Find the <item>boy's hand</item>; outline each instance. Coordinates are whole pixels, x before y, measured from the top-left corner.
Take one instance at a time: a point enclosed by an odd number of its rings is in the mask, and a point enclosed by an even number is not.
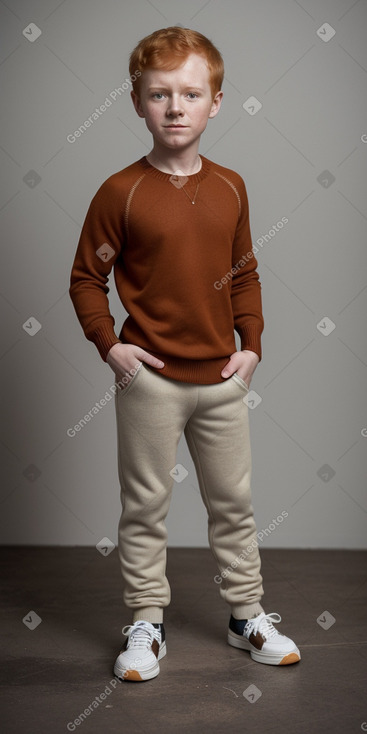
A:
[[[229,362],[225,366],[221,373],[221,376],[226,378],[231,376],[236,372],[246,383],[249,388],[249,386],[254,372],[259,361],[259,356],[254,352],[250,350],[244,350],[240,351],[237,351],[231,355]]]
[[[109,365],[115,374],[117,381],[127,377],[131,378],[139,362],[144,362],[156,368],[163,368],[165,363],[151,355],[143,349],[133,344],[127,344],[117,343],[112,346],[107,355],[106,360]]]

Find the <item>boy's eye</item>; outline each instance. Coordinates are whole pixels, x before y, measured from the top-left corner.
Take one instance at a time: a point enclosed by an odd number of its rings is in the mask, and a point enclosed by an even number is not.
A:
[[[153,99],[157,99],[159,100],[163,99],[164,95],[164,93],[162,93],[156,92],[151,95]],[[188,92],[187,95],[189,99],[194,99],[198,98],[199,95],[198,94],[193,92]]]

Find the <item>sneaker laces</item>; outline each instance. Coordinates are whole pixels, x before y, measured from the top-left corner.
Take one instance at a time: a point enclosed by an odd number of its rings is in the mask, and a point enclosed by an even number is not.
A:
[[[255,636],[258,631],[266,640],[270,638],[280,634],[273,626],[273,622],[278,624],[281,620],[281,616],[277,613],[266,614],[263,612],[255,618],[248,620],[245,626],[244,630],[248,638],[252,632]]]
[[[132,625],[125,626],[122,630],[123,635],[129,638],[128,647],[132,646],[135,648],[150,648],[154,638],[159,642],[160,631],[154,627],[151,623],[142,620],[138,620]]]

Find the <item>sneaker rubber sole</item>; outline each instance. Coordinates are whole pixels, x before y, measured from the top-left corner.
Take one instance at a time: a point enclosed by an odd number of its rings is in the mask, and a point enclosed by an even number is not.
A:
[[[116,662],[114,666],[114,674],[119,680],[124,681],[128,680],[138,682],[149,680],[157,676],[160,672],[159,661],[165,656],[167,651],[166,647],[166,643],[165,641],[161,643],[158,656],[153,665],[146,667],[140,666],[139,668],[127,669],[121,667]]]
[[[275,665],[286,665],[295,663],[300,661],[301,657],[300,652],[295,645],[293,650],[285,654],[264,652],[255,648],[245,637],[237,635],[230,630],[228,631],[228,644],[236,648],[245,650],[250,652],[251,657],[254,661],[266,664]]]

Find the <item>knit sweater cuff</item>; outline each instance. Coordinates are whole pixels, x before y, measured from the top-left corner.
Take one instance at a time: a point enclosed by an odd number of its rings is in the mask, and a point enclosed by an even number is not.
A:
[[[89,340],[93,342],[98,350],[100,355],[102,359],[106,362],[106,358],[109,351],[113,345],[117,343],[121,343],[120,339],[116,335],[111,324],[109,322],[105,323],[102,323],[91,332],[86,335]]]
[[[259,357],[260,362],[262,358],[261,337],[262,331],[257,324],[248,324],[244,326],[236,326],[235,328],[239,335],[241,340],[241,350],[250,350],[256,353]]]

